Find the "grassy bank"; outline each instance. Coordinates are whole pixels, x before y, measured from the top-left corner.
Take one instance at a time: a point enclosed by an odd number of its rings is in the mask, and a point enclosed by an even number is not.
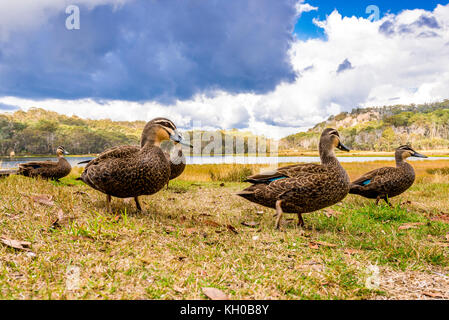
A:
[[[0,237],[29,242],[23,250],[0,244],[0,299],[42,298],[47,299],[83,298],[104,299],[205,299],[202,287],[217,287],[234,299],[343,299],[448,298],[449,284],[449,183],[445,168],[449,167],[447,160],[414,163],[418,180],[406,194],[392,200],[396,208],[374,206],[373,202],[349,195],[342,203],[322,211],[304,215],[307,228],[300,231],[296,226],[296,217],[286,215],[282,231],[274,231],[274,210],[256,206],[233,194],[249,184],[238,182],[248,174],[269,168],[263,165],[190,165],[180,178],[170,183],[170,188],[150,197],[142,197],[143,213],[136,213],[133,201],[113,199],[114,214],[106,213],[104,195],[75,180],[82,170],[77,168],[59,183],[14,176],[0,180]],[[371,169],[393,162],[344,163],[352,179]],[[49,195],[50,199],[35,195]]]

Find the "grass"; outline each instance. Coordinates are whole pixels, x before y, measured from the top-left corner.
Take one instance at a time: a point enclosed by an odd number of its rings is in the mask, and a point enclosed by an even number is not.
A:
[[[170,183],[170,188],[150,197],[142,197],[143,213],[136,213],[133,201],[113,199],[114,214],[106,213],[104,195],[75,180],[82,170],[76,167],[69,176],[56,183],[13,176],[0,180],[0,236],[31,242],[30,251],[18,250],[0,244],[0,299],[206,299],[200,288],[212,286],[221,289],[233,299],[362,299],[429,298],[429,292],[448,298],[449,250],[449,198],[449,180],[437,171],[432,174],[427,170],[447,167],[447,161],[413,162],[418,180],[409,191],[392,200],[394,208],[374,205],[373,201],[350,195],[343,202],[325,210],[304,215],[307,229],[298,230],[295,215],[286,215],[282,231],[274,231],[274,210],[260,207],[234,195],[248,184],[239,182],[248,174],[270,169],[263,165],[206,165],[188,166],[181,177]],[[343,164],[352,178],[374,168],[393,163],[372,162]],[[33,200],[32,195],[52,195],[54,206],[44,205]],[[373,287],[368,284],[376,267],[380,270],[380,287]],[[63,211],[64,219],[55,225],[59,210]],[[243,226],[250,221],[254,227]],[[402,227],[411,223],[409,230]]]

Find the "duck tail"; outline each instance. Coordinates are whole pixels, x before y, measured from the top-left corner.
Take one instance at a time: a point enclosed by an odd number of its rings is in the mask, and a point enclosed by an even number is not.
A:
[[[360,195],[361,189],[360,191],[361,186],[355,184],[351,184],[350,187],[350,189],[349,194],[353,194]]]

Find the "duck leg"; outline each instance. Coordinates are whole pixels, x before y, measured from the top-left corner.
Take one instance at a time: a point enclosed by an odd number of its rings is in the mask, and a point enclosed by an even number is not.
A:
[[[139,202],[138,197],[134,197],[134,199],[136,203],[137,210],[140,212],[142,211],[141,206]]]
[[[378,206],[381,199],[381,197],[379,196],[377,196],[376,201],[376,206]]]
[[[111,195],[107,195],[106,203],[107,211],[108,213],[112,213],[111,206],[111,202],[112,198]]]
[[[297,226],[300,227],[304,227],[305,224],[303,218],[302,219],[302,214],[298,213],[297,216],[298,214],[298,222]]]
[[[389,200],[388,197],[385,197],[384,200],[392,209],[393,207],[393,206]]]
[[[280,223],[283,212],[281,207],[282,203],[282,200],[278,200],[276,203],[276,207],[277,217],[275,227],[276,229],[280,229]]]

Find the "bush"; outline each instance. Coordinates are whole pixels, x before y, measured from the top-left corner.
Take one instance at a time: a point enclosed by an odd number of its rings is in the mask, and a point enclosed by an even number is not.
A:
[[[440,175],[449,175],[449,167],[444,167],[446,168],[427,169],[426,172],[433,175],[439,174]]]
[[[254,174],[252,169],[248,167],[237,166],[232,168],[226,172],[217,172],[209,171],[209,174],[212,181],[234,182],[243,182],[250,176]]]

